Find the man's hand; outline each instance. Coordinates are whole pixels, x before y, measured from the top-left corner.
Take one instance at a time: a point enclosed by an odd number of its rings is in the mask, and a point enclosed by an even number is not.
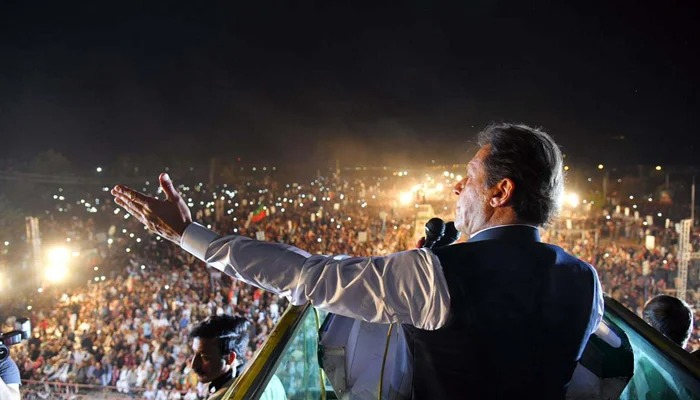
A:
[[[149,196],[122,185],[117,185],[110,191],[115,198],[115,202],[140,221],[150,230],[179,245],[183,234],[186,228],[192,221],[191,213],[185,202],[175,188],[167,173],[161,173],[159,179],[161,188],[166,196],[166,200],[160,200]]]

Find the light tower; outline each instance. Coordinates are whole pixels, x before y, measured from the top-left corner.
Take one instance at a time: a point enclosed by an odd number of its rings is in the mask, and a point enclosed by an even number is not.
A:
[[[688,265],[690,260],[695,259],[700,259],[700,252],[693,253],[690,241],[690,233],[692,225],[692,219],[686,219],[680,222],[679,253],[678,254],[679,263],[678,270],[678,280],[677,297],[685,302],[686,300],[688,277]]]

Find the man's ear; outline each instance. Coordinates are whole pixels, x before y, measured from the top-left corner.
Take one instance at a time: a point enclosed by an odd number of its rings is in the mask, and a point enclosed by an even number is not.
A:
[[[235,367],[236,354],[235,352],[231,352],[228,356],[227,359],[228,365],[234,366]]]
[[[514,182],[509,178],[503,178],[493,186],[491,197],[489,201],[489,205],[494,208],[506,206],[512,199],[514,194],[515,186]]]

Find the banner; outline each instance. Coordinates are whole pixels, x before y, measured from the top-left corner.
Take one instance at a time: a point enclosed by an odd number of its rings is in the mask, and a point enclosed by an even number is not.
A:
[[[360,231],[362,232],[358,232],[358,242],[362,243],[367,242],[367,232],[365,231]]]
[[[655,246],[655,236],[651,235],[647,235],[645,241],[645,246],[649,251],[654,250]]]

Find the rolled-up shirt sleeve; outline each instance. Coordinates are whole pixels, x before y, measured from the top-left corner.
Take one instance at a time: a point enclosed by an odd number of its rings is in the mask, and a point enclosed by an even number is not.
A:
[[[237,235],[221,237],[203,226],[193,223],[184,232],[181,243],[182,248],[214,267],[229,275],[247,283],[286,297],[297,306],[308,302],[320,309],[369,322],[382,323],[407,323],[422,329],[433,330],[442,327],[447,319],[450,301],[447,285],[439,260],[429,249],[416,249],[378,257],[350,257],[344,258],[313,255],[290,245],[260,241]]]

